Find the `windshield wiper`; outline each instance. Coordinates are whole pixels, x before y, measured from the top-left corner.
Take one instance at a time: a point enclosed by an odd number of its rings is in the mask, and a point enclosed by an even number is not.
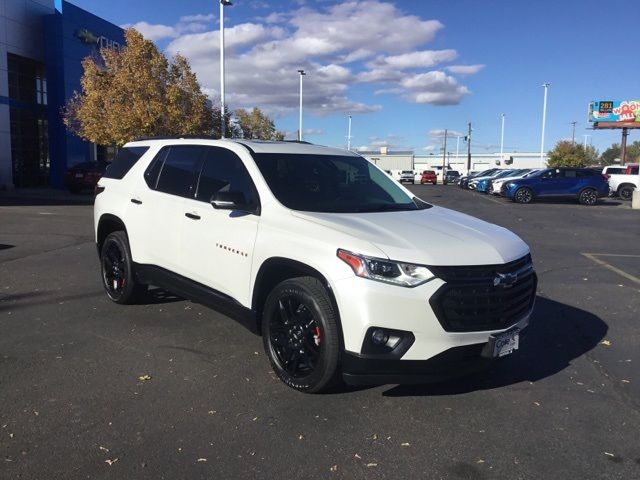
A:
[[[380,212],[401,211],[405,211],[416,210],[415,204],[378,204],[364,207],[358,210],[358,212],[365,213]]]

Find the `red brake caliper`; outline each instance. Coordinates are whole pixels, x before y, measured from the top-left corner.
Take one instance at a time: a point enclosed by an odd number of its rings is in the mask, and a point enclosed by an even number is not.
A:
[[[315,327],[314,339],[316,346],[319,346],[321,341],[321,334],[320,329],[319,327]]]

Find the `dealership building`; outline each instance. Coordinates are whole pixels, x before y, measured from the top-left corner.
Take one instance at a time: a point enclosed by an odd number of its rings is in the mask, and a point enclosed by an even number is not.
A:
[[[97,55],[101,47],[120,49],[124,42],[124,31],[119,27],[63,0],[0,0],[0,189],[47,186],[62,187],[64,173],[67,167],[78,163],[105,159],[109,154],[106,148],[82,140],[67,131],[62,121],[61,110],[73,93],[81,88],[82,60],[89,55]]]

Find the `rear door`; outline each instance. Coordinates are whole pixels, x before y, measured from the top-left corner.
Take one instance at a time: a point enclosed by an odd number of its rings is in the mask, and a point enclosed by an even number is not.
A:
[[[195,193],[192,198],[185,200],[182,221],[182,251],[184,268],[188,277],[233,298],[249,308],[251,304],[250,291],[250,278],[253,252],[260,219],[258,193],[248,172],[241,159],[233,152],[227,148],[207,146]],[[214,209],[210,202],[213,196],[219,192],[242,192],[253,212],[243,211]]]
[[[181,259],[181,229],[183,225],[186,198],[194,193],[203,152],[202,147],[193,145],[173,145],[162,148],[146,170],[143,181],[131,199],[133,216],[131,224],[137,226],[131,234],[135,236],[133,244],[138,246],[139,254],[133,253],[135,262],[158,266],[181,275],[185,274]]]

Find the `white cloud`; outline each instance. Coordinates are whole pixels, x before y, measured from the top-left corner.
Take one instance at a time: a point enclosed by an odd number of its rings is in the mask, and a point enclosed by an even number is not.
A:
[[[399,70],[422,67],[431,67],[444,62],[448,62],[456,59],[458,55],[456,50],[450,49],[445,50],[434,50],[416,51],[393,56],[383,57],[379,57],[374,61],[370,63],[370,67],[399,69]]]
[[[160,24],[150,24],[144,21],[133,24],[126,24],[122,25],[122,28],[128,28],[132,27],[141,33],[147,40],[155,41],[167,38],[171,38],[176,36],[177,32],[174,27]]]
[[[461,85],[453,78],[441,71],[429,71],[431,72],[417,74],[404,78],[400,83],[408,90],[407,97],[417,103],[424,103],[438,105],[451,105],[458,104],[464,96],[470,93],[467,87]]]
[[[486,66],[483,64],[477,64],[475,65],[454,65],[446,67],[448,71],[455,74],[466,75],[476,74]]]
[[[431,129],[427,134],[430,138],[439,139],[444,138],[445,133],[445,129]],[[447,134],[449,138],[460,136],[462,137],[466,135],[464,133],[454,130],[447,130]]]
[[[313,114],[346,113],[362,113],[380,110],[382,106],[350,99],[351,86],[366,82],[376,86],[375,94],[393,94],[412,102],[442,105],[457,104],[470,91],[442,71],[424,71],[437,65],[455,60],[458,55],[454,49],[428,50],[424,48],[444,26],[440,21],[408,14],[401,9],[402,2],[395,4],[378,0],[348,0],[340,3],[310,2],[284,12],[275,12],[242,24],[233,24],[225,29],[226,79],[227,102],[231,108],[259,106],[273,115],[285,114],[298,108],[298,68],[308,72],[304,79],[304,110]],[[155,39],[172,38],[166,50],[169,55],[180,53],[189,59],[205,91],[214,97],[219,87],[219,30],[213,30],[217,15],[185,15],[173,26],[144,24],[144,34]],[[250,5],[262,8],[257,1]]]

